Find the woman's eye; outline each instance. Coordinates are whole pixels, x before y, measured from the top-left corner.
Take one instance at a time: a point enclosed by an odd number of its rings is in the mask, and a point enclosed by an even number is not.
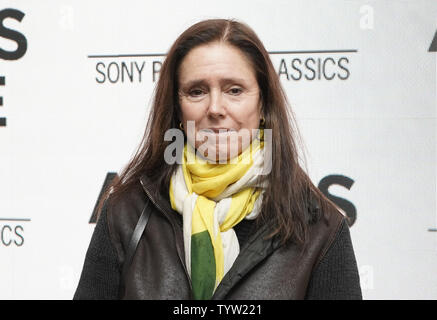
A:
[[[202,95],[203,93],[203,91],[199,89],[196,89],[192,90],[189,92],[190,96],[194,97],[198,97]]]
[[[233,95],[238,95],[242,92],[241,88],[232,88],[228,91]]]

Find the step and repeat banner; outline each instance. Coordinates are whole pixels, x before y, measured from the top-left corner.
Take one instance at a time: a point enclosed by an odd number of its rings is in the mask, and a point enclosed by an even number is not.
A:
[[[178,35],[191,25],[206,18],[234,18],[246,23],[256,31],[269,53],[294,111],[304,140],[308,171],[312,181],[352,219],[351,233],[365,299],[437,299],[436,144],[437,2],[433,0],[403,1],[399,0],[375,1],[233,1],[205,2],[193,0],[175,1],[54,1],[2,1],[0,9],[0,299],[72,299],[95,224],[94,208],[104,186],[131,158],[142,137],[159,72],[167,51]]]

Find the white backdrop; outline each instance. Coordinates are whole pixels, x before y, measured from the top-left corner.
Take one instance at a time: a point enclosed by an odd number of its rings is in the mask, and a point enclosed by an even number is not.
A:
[[[328,192],[350,214],[357,214],[351,232],[365,299],[437,299],[436,186],[436,50],[431,45],[437,31],[437,2],[432,0],[404,1],[399,0],[375,1],[230,1],[210,2],[190,0],[182,1],[17,1],[3,0],[0,11],[0,299],[72,299],[94,226],[89,221],[107,173],[119,171],[131,157],[143,133],[160,62],[176,37],[191,24],[206,18],[235,18],[247,23],[256,31],[269,52],[296,114],[306,147],[309,173],[316,185],[324,178],[330,186]]]

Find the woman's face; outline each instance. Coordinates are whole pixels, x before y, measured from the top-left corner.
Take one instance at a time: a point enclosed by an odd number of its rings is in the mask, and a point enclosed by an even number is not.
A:
[[[255,72],[247,57],[237,48],[222,42],[214,42],[209,44],[198,46],[191,50],[184,58],[179,68],[178,84],[179,88],[179,102],[181,107],[183,124],[189,143],[195,147],[202,156],[214,161],[231,159],[239,154],[248,147],[256,131],[251,131],[259,128],[261,106],[260,91],[256,78]]]

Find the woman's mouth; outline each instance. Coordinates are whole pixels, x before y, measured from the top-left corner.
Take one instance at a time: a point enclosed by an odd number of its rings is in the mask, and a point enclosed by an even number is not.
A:
[[[218,134],[229,134],[237,132],[235,129],[231,128],[204,128],[206,129],[202,129],[199,131],[203,133]]]

